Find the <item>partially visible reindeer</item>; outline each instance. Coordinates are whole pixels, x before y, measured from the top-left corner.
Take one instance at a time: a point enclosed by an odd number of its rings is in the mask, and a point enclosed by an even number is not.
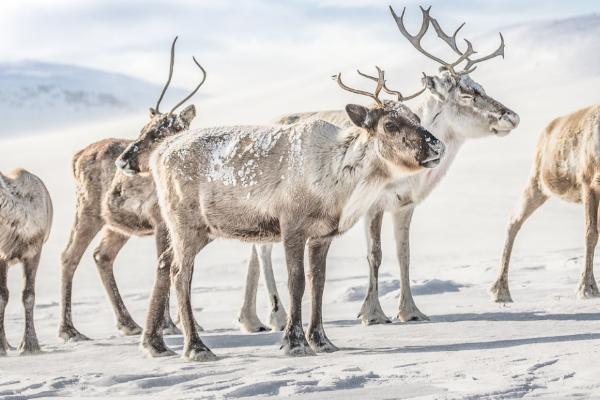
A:
[[[583,203],[585,214],[586,238],[585,265],[577,291],[580,298],[600,297],[600,293],[593,272],[593,261],[595,248],[598,240],[598,223],[600,192],[600,104],[597,104],[555,119],[543,130],[537,145],[532,175],[523,193],[520,205],[512,217],[508,226],[501,267],[496,281],[491,288],[492,297],[497,302],[512,302],[508,281],[509,262],[515,238],[524,222],[552,195],[570,202]]]
[[[4,315],[9,296],[7,285],[7,271],[10,266],[19,262],[23,265],[24,287],[22,294],[22,300],[25,311],[25,326],[24,335],[18,351],[22,354],[38,353],[40,349],[34,325],[35,281],[43,245],[47,241],[51,228],[53,213],[51,198],[43,182],[36,176],[22,169],[17,169],[7,176],[0,173],[0,356],[6,355],[10,347],[6,338],[4,327]]]
[[[131,175],[147,164],[147,158],[139,157],[135,163],[116,165],[118,157],[124,152],[136,153],[145,151],[141,146],[130,146],[134,141],[126,139],[106,139],[90,145],[76,154],[73,159],[73,170],[77,183],[77,207],[75,220],[67,247],[62,254],[61,319],[58,336],[66,341],[88,339],[74,327],[71,314],[71,299],[73,275],[86,249],[98,232],[102,231],[101,242],[94,252],[94,258],[102,281],[115,314],[119,331],[125,335],[141,334],[141,328],[132,318],[121,297],[113,273],[113,263],[119,252],[131,236],[155,235],[158,256],[167,248],[168,237],[160,216],[152,177],[148,175]],[[203,74],[201,81],[191,93],[165,114],[158,109],[172,78],[176,37],[171,46],[170,66],[168,79],[154,108],[150,108],[150,120],[141,132],[149,137],[160,138],[186,130],[196,115],[195,107],[191,104],[178,114],[174,111],[186,102],[199,90],[206,78],[206,72],[197,61],[193,59]],[[180,333],[171,319],[167,300],[164,312],[164,329],[171,333]]]
[[[384,85],[384,72],[378,69],[377,86],[374,93],[350,88],[337,76],[338,84],[346,90],[372,98],[377,103],[369,108],[351,104],[346,106],[346,110],[355,127],[343,129],[321,120],[310,120],[305,123],[285,126],[253,126],[221,127],[188,132],[166,140],[153,152],[150,164],[156,187],[162,216],[168,228],[172,251],[163,255],[162,259],[172,257],[172,262],[161,263],[164,281],[169,281],[168,270],[170,265],[184,331],[184,357],[193,360],[209,360],[217,358],[201,340],[195,327],[190,299],[190,284],[196,254],[216,237],[238,239],[255,243],[283,241],[288,269],[291,306],[282,346],[287,355],[299,356],[338,350],[325,335],[322,323],[322,298],[325,281],[326,258],[331,241],[354,225],[378,197],[385,186],[400,176],[435,167],[440,161],[445,146],[419,124],[419,119],[401,103],[380,101],[379,95]],[[167,285],[156,285],[151,301],[150,314],[141,344],[153,356],[172,354],[163,341],[160,323]],[[312,309],[307,335],[302,327],[301,304],[305,287],[304,264],[304,248],[308,245]],[[137,143],[142,147],[155,141],[142,134]]]
[[[475,59],[471,57],[475,52],[471,43],[466,38],[467,48],[464,52],[460,50],[456,41],[457,35],[463,24],[451,36],[445,33],[436,19],[430,17],[430,9],[421,8],[423,19],[418,33],[412,36],[404,26],[405,8],[399,17],[390,6],[391,13],[401,33],[420,53],[442,65],[438,76],[424,76],[423,80],[426,87],[425,98],[415,111],[423,126],[430,131],[446,145],[447,153],[436,170],[426,171],[398,180],[387,188],[381,197],[369,211],[366,217],[366,231],[370,272],[368,291],[358,316],[365,325],[387,323],[391,322],[382,309],[378,297],[378,272],[382,260],[381,239],[381,229],[384,210],[391,212],[393,219],[397,258],[400,266],[400,297],[397,318],[403,321],[428,320],[427,316],[418,309],[411,294],[409,274],[410,259],[409,254],[409,239],[410,225],[415,207],[428,196],[444,176],[464,142],[468,139],[506,135],[519,125],[519,116],[486,93],[482,86],[468,76],[482,62],[498,56],[504,56],[504,41],[500,33],[500,46],[493,53]],[[447,62],[423,49],[421,42],[431,23],[436,33],[458,56],[456,60]],[[309,119],[320,118],[338,125],[350,124],[344,110],[298,113],[282,117],[278,122],[282,124],[298,123]],[[270,266],[270,245],[260,245],[258,251],[261,265]],[[247,312],[253,308],[246,303],[255,297],[248,288],[240,319],[252,319],[252,314]],[[257,283],[257,276],[246,280]],[[388,93],[402,95],[387,88]],[[266,279],[272,276],[272,272],[264,274]],[[269,297],[276,298],[277,294],[271,292]],[[259,271],[256,267],[248,271]],[[269,290],[273,284],[266,284]],[[464,68],[458,68],[464,62]],[[256,284],[250,288],[256,290]]]

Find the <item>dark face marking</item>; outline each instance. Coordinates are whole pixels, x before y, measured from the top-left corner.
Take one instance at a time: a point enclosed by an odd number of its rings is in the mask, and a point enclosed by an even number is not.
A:
[[[180,114],[157,114],[151,109],[151,120],[141,131],[137,140],[130,144],[115,162],[118,168],[122,169],[127,175],[134,175],[138,173],[148,171],[148,161],[150,154],[156,147],[160,143],[166,138],[189,128],[191,122],[196,115],[194,106],[190,105],[183,110]]]
[[[424,167],[429,168],[436,166],[439,162],[444,150],[444,145],[429,132],[421,126],[419,117],[401,103],[397,102],[385,101],[383,107],[376,107],[368,109],[364,107],[355,105],[348,105],[346,109],[353,123],[365,129],[372,135],[376,137],[379,155],[389,164],[402,171],[415,171]]]

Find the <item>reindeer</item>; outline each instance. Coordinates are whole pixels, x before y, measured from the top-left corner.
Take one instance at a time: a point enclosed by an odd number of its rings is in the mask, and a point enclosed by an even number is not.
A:
[[[597,104],[555,119],[546,126],[539,139],[536,149],[532,175],[523,193],[520,205],[512,217],[508,226],[506,239],[502,256],[501,267],[496,281],[490,289],[494,301],[504,303],[512,301],[508,283],[509,262],[515,238],[524,222],[552,195],[570,202],[583,203],[585,215],[586,238],[585,265],[577,291],[579,298],[600,297],[600,293],[593,272],[593,261],[595,248],[598,240],[598,219],[600,195],[600,104]]]
[[[443,144],[421,127],[416,116],[400,103],[383,102],[379,97],[384,84],[384,72],[378,69],[378,82],[374,93],[353,89],[345,85],[339,73],[336,80],[343,89],[372,98],[377,104],[369,108],[351,104],[346,106],[346,110],[355,127],[343,129],[321,120],[314,120],[290,126],[242,126],[204,129],[185,133],[165,141],[153,152],[150,165],[155,182],[161,210],[171,241],[171,250],[161,256],[162,285],[158,280],[151,298],[150,312],[142,340],[142,347],[152,356],[173,354],[163,341],[160,326],[166,293],[170,271],[176,290],[184,334],[184,357],[191,360],[211,360],[217,358],[201,340],[193,322],[190,288],[194,256],[216,237],[235,239],[256,243],[283,241],[288,268],[291,305],[282,347],[286,354],[294,356],[311,355],[315,352],[330,352],[338,350],[327,337],[322,325],[322,296],[325,282],[326,254],[334,237],[347,231],[372,204],[386,185],[398,177],[437,166],[443,151]],[[306,338],[302,325],[301,306],[305,283],[304,247],[308,245],[312,309],[311,318]],[[138,141],[140,146],[146,146],[153,139],[142,135]]]
[[[135,163],[119,164],[118,157],[125,152],[133,153],[145,151],[141,146],[131,146],[133,140],[121,139],[106,139],[90,145],[76,154],[73,159],[73,170],[77,185],[77,210],[68,245],[62,254],[61,319],[58,336],[66,341],[90,340],[74,327],[71,314],[71,297],[73,276],[84,252],[96,235],[101,231],[101,240],[93,255],[103,284],[116,316],[118,330],[125,335],[141,334],[141,328],[132,318],[121,297],[113,273],[113,265],[115,258],[131,236],[142,236],[155,235],[158,255],[162,254],[167,245],[167,233],[161,219],[152,178],[148,175],[132,175],[147,163],[147,158],[139,157]],[[193,60],[203,74],[201,81],[192,92],[165,114],[158,109],[172,79],[176,37],[171,46],[170,68],[167,81],[154,108],[150,108],[150,120],[142,130],[142,134],[157,138],[175,134],[188,129],[196,113],[194,105],[189,105],[176,115],[175,110],[181,106],[197,92],[206,79],[206,72],[194,57]],[[170,318],[168,300],[164,310],[164,329],[169,333],[181,333]]]
[[[11,349],[6,338],[4,327],[4,315],[9,296],[7,285],[7,271],[10,266],[19,262],[23,265],[24,287],[22,294],[22,300],[25,311],[25,326],[24,335],[18,351],[22,354],[38,353],[40,349],[34,325],[35,281],[43,245],[47,241],[51,228],[53,213],[51,198],[43,182],[36,176],[22,169],[17,169],[7,176],[0,173],[0,356],[6,355],[7,350]]]
[[[519,119],[518,115],[487,94],[481,85],[473,80],[469,74],[477,68],[477,64],[495,57],[504,56],[504,39],[500,33],[500,46],[491,54],[473,59],[475,52],[471,43],[465,39],[467,47],[465,51],[461,51],[456,41],[458,33],[465,24],[461,24],[452,35],[446,34],[437,20],[430,15],[430,9],[421,8],[422,23],[417,35],[411,35],[404,26],[405,7],[399,17],[390,6],[391,13],[402,35],[422,54],[440,64],[441,68],[436,76],[424,75],[423,80],[426,90],[423,102],[416,109],[416,113],[424,127],[435,134],[446,146],[446,155],[435,170],[425,170],[398,180],[389,186],[366,214],[366,230],[368,250],[368,262],[370,270],[368,291],[358,316],[365,325],[387,323],[391,322],[382,309],[378,297],[378,273],[382,258],[381,239],[382,214],[386,211],[392,212],[397,256],[400,267],[400,297],[397,318],[402,321],[428,320],[429,318],[418,309],[411,294],[409,274],[409,239],[410,225],[415,207],[428,196],[444,176],[465,141],[474,138],[505,136],[518,126]],[[431,25],[440,39],[449,46],[458,57],[453,62],[447,62],[425,50],[420,43]],[[342,110],[334,111],[299,113],[282,117],[278,122],[284,124],[299,123],[308,119],[320,118],[341,125],[350,123]],[[258,263],[266,266],[270,265],[270,245],[264,245],[257,251],[261,258]],[[242,308],[242,314],[253,308],[247,305],[252,296],[251,290],[256,290],[254,286],[247,290],[246,299]],[[400,93],[384,88],[387,92],[401,97]],[[256,277],[246,279],[250,282],[258,281]],[[264,275],[268,280],[272,272]],[[268,284],[266,288],[271,289],[273,284]]]

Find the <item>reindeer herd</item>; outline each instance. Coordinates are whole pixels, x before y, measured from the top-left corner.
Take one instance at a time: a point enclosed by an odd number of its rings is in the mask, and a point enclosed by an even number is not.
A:
[[[172,44],[168,79],[137,140],[107,139],[90,145],[74,155],[72,166],[77,185],[77,210],[69,241],[61,257],[61,317],[58,336],[65,341],[89,340],[72,322],[72,279],[83,254],[100,231],[102,240],[92,254],[116,317],[118,331],[125,335],[142,335],[141,348],[154,357],[174,354],[163,341],[163,334],[184,333],[183,357],[200,362],[217,358],[199,337],[201,329],[194,318],[190,295],[195,256],[215,238],[238,239],[252,244],[243,304],[238,317],[242,329],[253,333],[268,329],[256,315],[256,294],[259,276],[263,272],[271,306],[270,328],[283,331],[282,348],[287,355],[301,356],[338,350],[324,332],[322,310],[327,255],[331,242],[365,217],[367,238],[369,275],[368,290],[358,316],[365,325],[391,322],[378,301],[378,273],[382,258],[381,228],[384,211],[392,213],[401,286],[397,317],[401,321],[427,320],[427,316],[418,309],[410,290],[409,228],[415,207],[427,197],[444,176],[466,139],[507,135],[519,125],[519,116],[490,95],[468,75],[484,61],[504,55],[504,37],[495,52],[478,58],[470,41],[462,51],[456,38],[464,23],[450,36],[430,14],[430,9],[421,8],[423,23],[415,36],[404,27],[404,9],[399,17],[390,6],[391,14],[400,32],[416,50],[441,66],[435,75],[423,74],[421,91],[407,97],[387,86],[384,71],[376,66],[376,75],[357,73],[375,86],[372,92],[346,86],[340,73],[335,76],[339,88],[372,99],[369,107],[349,103],[344,110],[288,114],[270,125],[221,127],[189,130],[196,113],[192,104],[177,112],[200,88],[208,75],[194,57],[201,76],[195,89],[166,113],[159,110],[173,74],[176,38]],[[522,203],[509,224],[500,273],[490,292],[496,302],[511,302],[507,271],[513,243],[522,223],[553,194],[570,202],[583,202],[586,219],[586,261],[578,292],[583,298],[600,296],[593,272],[593,256],[598,237],[598,216],[600,197],[600,104],[553,120],[544,130],[538,144],[532,177],[524,193]],[[7,268],[20,262],[24,269],[23,305],[25,310],[25,331],[19,352],[36,354],[40,349],[34,328],[35,278],[42,248],[50,233],[53,203],[41,179],[21,169],[0,177],[0,356],[10,349],[4,330],[4,312],[8,299]],[[130,236],[155,236],[157,251],[157,270],[144,329],[133,320],[121,297],[113,273],[114,260]],[[283,242],[287,267],[290,304],[287,313],[280,299],[272,272],[271,249],[274,242]],[[421,43],[430,26],[457,57],[447,62],[423,48]],[[307,332],[302,326],[301,308],[306,284],[304,254],[307,247],[311,311]],[[169,297],[171,283],[177,296],[177,327],[169,313]],[[419,95],[424,100],[412,111],[403,102]]]

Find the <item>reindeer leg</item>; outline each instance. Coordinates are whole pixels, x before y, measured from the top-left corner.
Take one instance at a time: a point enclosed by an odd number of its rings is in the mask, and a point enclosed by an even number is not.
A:
[[[82,200],[78,199],[77,213],[74,224],[72,228],[68,245],[61,255],[62,272],[61,281],[61,319],[58,336],[65,341],[72,341],[89,340],[89,338],[79,332],[73,325],[71,307],[73,276],[80,262],[82,256],[92,240],[103,226],[101,219],[96,216],[100,214],[93,207],[84,206]]]
[[[152,357],[160,357],[174,355],[175,353],[167,347],[163,339],[165,314],[170,317],[168,310],[169,304],[170,278],[172,262],[172,249],[167,247],[163,252],[159,258],[154,287],[150,299],[145,328],[142,335],[140,348]]]
[[[171,279],[177,295],[178,309],[184,336],[183,358],[195,361],[209,361],[217,358],[205,344],[200,339],[193,314],[193,309],[191,303],[191,285],[194,266],[194,258],[211,240],[208,234],[208,228],[194,217],[199,207],[198,203],[193,201],[182,204],[177,192],[167,192],[164,207],[161,207],[161,212],[165,218],[171,245],[172,260],[169,264],[171,271]],[[162,314],[164,307],[164,303],[161,307],[151,307],[151,314]],[[156,291],[159,280],[157,280],[151,302],[161,300]],[[162,285],[162,290],[165,290],[166,285]],[[161,326],[156,324],[153,329],[157,330],[156,325]]]
[[[34,257],[23,260],[24,289],[22,295],[22,300],[25,312],[25,327],[24,336],[19,348],[20,355],[40,353],[40,348],[37,337],[34,324],[34,316],[33,316],[35,300],[35,285],[36,275],[40,259],[41,253],[37,253]]]
[[[272,244],[262,244],[258,246],[258,258],[264,278],[271,305],[271,310],[269,320],[269,324],[272,329],[278,331],[284,331],[287,321],[287,314],[279,296],[274,276],[272,262]]]
[[[311,315],[310,322],[307,333],[307,339],[312,349],[316,352],[336,352],[338,349],[327,337],[324,331],[322,321],[322,301],[326,275],[326,260],[328,251],[331,243],[331,239],[321,240],[314,240],[310,239],[308,243],[309,251],[309,261],[310,265],[309,280],[311,287]]]
[[[182,333],[171,318],[170,309],[170,263],[172,258],[172,254],[164,252],[170,252],[167,228],[161,223],[157,223],[155,238],[157,252],[158,266],[157,274],[155,282],[155,286],[158,284],[166,284],[166,289],[156,289],[160,292],[161,302],[154,305],[151,299],[151,307],[163,307],[163,312],[162,321],[156,321],[152,323],[162,323],[162,328],[163,334],[172,335],[177,335]],[[152,314],[149,311],[148,317]],[[159,313],[153,316],[158,317]],[[159,271],[162,267],[163,271]],[[152,292],[154,296],[155,291]],[[164,299],[164,306],[162,304]]]
[[[288,286],[290,294],[290,310],[287,324],[283,334],[282,343],[282,348],[287,355],[294,356],[301,356],[316,355],[307,342],[302,324],[302,317],[301,313],[302,299],[305,288],[304,261],[304,249],[306,240],[303,234],[297,231],[292,231],[288,229],[282,229],[284,247],[288,272]]]
[[[595,248],[598,240],[598,206],[599,202],[598,193],[592,188],[585,188],[583,195],[583,203],[585,211],[586,235],[585,269],[582,275],[578,290],[578,294],[580,298],[585,298],[600,297],[600,293],[597,286],[593,271],[593,261]]]
[[[539,186],[538,180],[535,175],[530,181],[522,196],[521,204],[518,210],[512,217],[508,227],[502,258],[502,264],[497,278],[490,290],[492,297],[495,302],[503,303],[512,302],[508,282],[508,276],[510,259],[515,238],[524,223],[532,214],[537,209],[544,204],[548,197],[542,191]]]
[[[174,261],[172,264],[172,279],[177,294],[178,306],[184,333],[184,342],[183,357],[190,360],[197,361],[209,361],[217,358],[207,346],[200,339],[193,314],[193,309],[191,303],[191,283],[194,265],[194,259],[198,252],[210,242],[206,228],[197,229],[189,226],[184,223],[178,223],[177,226],[181,231],[177,233],[177,237],[173,241]],[[178,214],[177,218],[185,218]]]
[[[397,256],[400,268],[400,282],[401,284],[400,291],[399,312],[397,318],[404,322],[409,321],[418,321],[429,320],[429,318],[418,309],[415,303],[411,292],[409,271],[410,265],[410,246],[409,242],[410,226],[414,208],[410,207],[394,213],[393,217]]]
[[[368,248],[369,278],[369,284],[367,293],[358,316],[365,325],[391,323],[390,319],[385,315],[379,302],[378,283],[378,272],[382,261],[381,240],[381,230],[383,215],[383,211],[377,210],[368,213],[365,219],[367,242]]]
[[[130,238],[106,227],[102,232],[102,239],[99,245],[94,252],[94,257],[101,280],[104,286],[116,317],[118,330],[124,335],[128,336],[141,334],[142,328],[133,320],[124,303],[121,297],[113,274],[114,260],[119,252]]]
[[[256,297],[257,293],[259,276],[260,274],[258,256],[256,248],[256,245],[252,245],[251,253],[251,257],[248,264],[248,267],[244,297],[244,301],[238,317],[238,321],[242,329],[247,332],[261,332],[269,330],[259,319],[256,312]]]
[[[0,356],[6,355],[6,352],[11,349],[11,347],[8,342],[5,333],[4,323],[5,309],[8,302],[9,296],[7,285],[7,272],[8,266],[6,262],[0,260]]]

